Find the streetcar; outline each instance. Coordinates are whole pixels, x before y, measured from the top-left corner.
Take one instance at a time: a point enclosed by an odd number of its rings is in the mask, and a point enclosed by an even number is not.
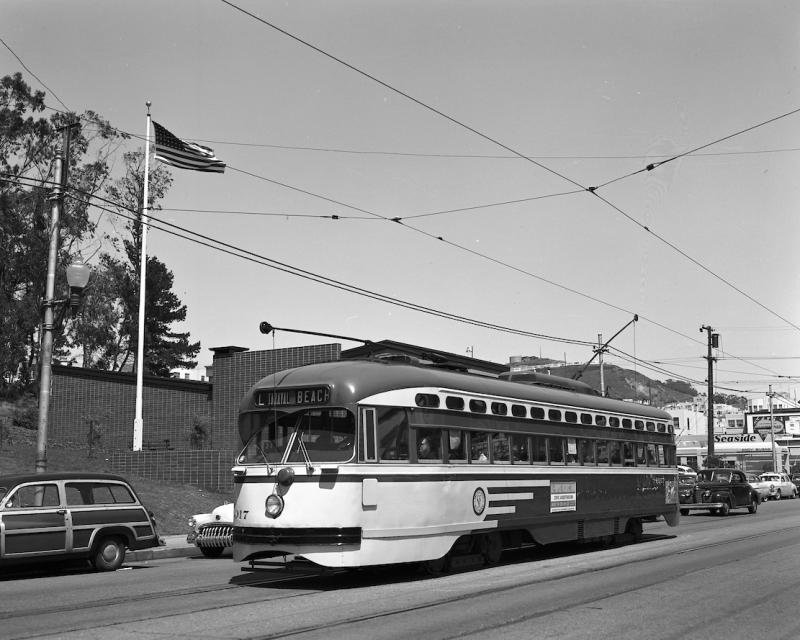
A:
[[[240,404],[238,428],[243,447],[232,468],[235,492],[233,560],[255,566],[285,560],[310,562],[323,567],[364,567],[402,563],[423,563],[432,573],[456,567],[464,558],[495,564],[505,550],[568,541],[612,540],[616,536],[641,537],[643,523],[662,518],[672,527],[679,523],[674,431],[670,414],[649,406],[601,397],[584,384],[553,376],[509,374],[496,378],[435,367],[383,360],[347,360],[303,366],[267,376],[251,388]]]

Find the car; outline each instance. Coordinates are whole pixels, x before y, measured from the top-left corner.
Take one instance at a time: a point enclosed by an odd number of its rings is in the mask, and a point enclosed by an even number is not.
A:
[[[760,499],[762,502],[769,499],[770,493],[770,483],[764,480],[756,473],[747,473],[747,481],[752,487],[758,491]]]
[[[0,565],[45,561],[56,562],[86,558],[97,571],[114,571],[123,564],[127,549],[136,550],[160,546],[164,543],[157,533],[154,516],[141,502],[130,483],[121,476],[101,473],[47,472],[0,476]]]
[[[737,469],[725,468],[711,468],[698,471],[691,502],[681,502],[679,506],[681,515],[688,515],[691,510],[707,510],[712,514],[727,516],[732,509],[746,508],[750,514],[756,513],[760,502],[759,492],[748,483],[745,472]]]
[[[195,544],[205,557],[214,558],[221,556],[226,548],[232,548],[232,541],[234,510],[234,503],[226,503],[219,506],[209,513],[193,515],[188,522],[190,530],[187,536],[187,542]]]
[[[770,489],[769,498],[775,500],[779,500],[785,497],[793,499],[797,497],[798,489],[787,474],[783,473],[766,472],[761,474],[760,478],[770,484]]]
[[[694,492],[697,475],[695,471],[691,474],[680,472],[680,468],[679,466],[678,483],[679,500],[680,504],[689,504],[694,502]],[[684,515],[688,515],[688,511],[682,514]]]
[[[791,480],[795,485],[797,489],[799,496],[800,494],[800,474],[796,473],[791,476]]]
[[[689,476],[696,477],[697,473],[694,469],[688,466],[681,465],[677,465],[677,468],[679,475],[684,475]]]

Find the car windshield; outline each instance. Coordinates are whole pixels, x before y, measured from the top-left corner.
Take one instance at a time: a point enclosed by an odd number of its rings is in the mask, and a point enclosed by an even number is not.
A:
[[[769,481],[775,481],[780,479],[779,476],[770,474],[763,474],[761,477],[762,480]]]
[[[240,420],[250,422],[247,429],[253,433],[237,459],[238,464],[253,464],[302,463],[306,462],[305,452],[311,462],[342,462],[353,458],[355,438],[355,421],[352,412],[341,408],[326,408],[322,409],[310,409],[294,412],[260,412],[244,414]]]
[[[702,470],[698,472],[697,482],[715,482],[730,483],[731,479],[731,472],[726,470]]]

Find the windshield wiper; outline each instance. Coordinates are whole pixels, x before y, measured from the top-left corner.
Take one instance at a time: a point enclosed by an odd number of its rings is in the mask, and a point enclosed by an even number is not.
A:
[[[298,425],[293,435],[298,448],[302,455],[308,475],[313,474],[314,468],[311,462],[310,456],[302,439],[302,427]],[[286,450],[291,452],[293,445]],[[288,461],[288,454],[287,459]]]

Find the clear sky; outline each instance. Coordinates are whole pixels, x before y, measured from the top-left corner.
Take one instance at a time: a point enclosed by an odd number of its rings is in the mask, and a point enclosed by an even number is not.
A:
[[[47,105],[81,112],[90,108],[137,137],[118,153],[143,145],[148,99],[155,120],[183,139],[205,141],[229,167],[223,175],[173,170],[174,182],[159,217],[230,245],[362,289],[482,322],[585,343],[611,337],[638,313],[641,320],[611,344],[642,361],[659,362],[666,374],[636,367],[655,378],[689,376],[704,391],[706,339],[700,325],[712,325],[722,338],[715,378],[722,387],[744,391],[792,391],[800,376],[800,218],[800,113],[781,118],[643,173],[645,166],[729,136],[800,108],[798,76],[800,5],[793,1],[387,1],[232,2],[241,8],[440,112],[434,112],[220,0],[54,1],[4,0],[0,5],[0,38],[48,88],[26,72],[8,48],[0,47],[3,74],[21,71],[29,85],[48,91]],[[174,271],[176,291],[189,309],[185,328],[202,344],[200,364],[211,364],[210,346],[237,345],[255,349],[316,343],[319,339],[282,332],[270,338],[259,334],[258,323],[376,340],[393,339],[504,363],[512,355],[537,355],[583,363],[593,355],[590,346],[502,332],[433,316],[332,288],[198,245],[154,229],[148,234],[149,250]],[[605,362],[633,367],[610,353]],[[583,189],[616,180],[592,193]]]

